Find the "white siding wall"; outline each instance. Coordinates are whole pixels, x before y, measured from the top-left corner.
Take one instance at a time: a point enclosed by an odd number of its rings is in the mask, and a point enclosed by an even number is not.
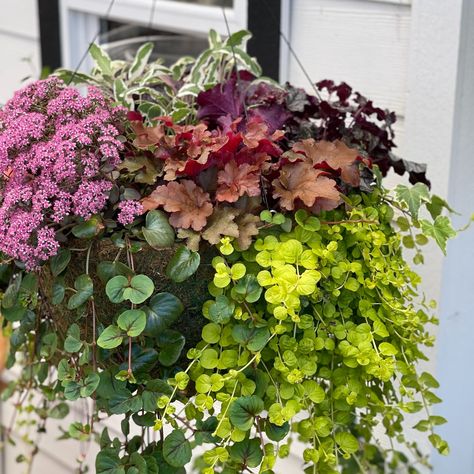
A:
[[[398,144],[403,149],[403,125],[405,113],[411,10],[409,5],[398,2],[376,2],[368,0],[291,0],[290,36],[292,46],[314,82],[326,78],[338,81],[344,81],[363,94],[373,99],[375,104],[395,110],[400,118],[396,128],[399,135]],[[306,87],[308,83],[293,57],[289,57],[288,78],[290,82]]]
[[[10,1],[2,1],[0,8],[0,104],[5,102],[11,95],[14,90],[20,87],[23,79],[27,77],[38,77],[40,72],[39,61],[40,52],[39,47],[39,31],[36,7],[36,0],[14,0]]]

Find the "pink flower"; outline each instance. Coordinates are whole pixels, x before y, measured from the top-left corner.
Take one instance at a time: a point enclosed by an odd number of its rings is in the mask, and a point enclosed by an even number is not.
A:
[[[120,133],[116,125],[123,119],[123,109],[111,107],[107,100],[97,88],[90,88],[86,97],[82,96],[76,89],[66,86],[60,79],[52,77],[42,81],[37,81],[16,92],[0,112],[0,251],[13,258],[22,261],[28,269],[34,269],[57,252],[59,245],[55,238],[55,226],[60,225],[62,220],[71,215],[81,216],[86,219],[104,209],[112,184],[106,174],[120,162],[120,152],[123,147],[118,138]]]
[[[124,201],[120,202],[119,207],[119,213],[117,219],[120,224],[125,225],[132,223],[137,216],[143,213],[143,206],[139,201],[129,200]]]

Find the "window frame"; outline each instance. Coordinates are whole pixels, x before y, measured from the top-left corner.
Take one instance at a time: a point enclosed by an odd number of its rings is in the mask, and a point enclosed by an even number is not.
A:
[[[109,14],[108,19],[121,22],[129,22],[132,18],[134,23],[149,26],[162,30],[179,33],[188,33],[206,36],[211,28],[223,35],[227,35],[227,27],[220,7],[193,4],[168,0],[156,0],[153,18],[150,22],[153,0],[116,0]],[[62,63],[64,67],[75,68],[78,64],[90,43],[99,30],[100,22],[105,16],[110,4],[110,0],[60,0],[59,6],[60,14],[60,27]],[[233,8],[226,8],[226,15],[231,33],[247,27],[248,0],[234,0]],[[85,59],[80,70],[89,70],[91,65],[90,59]]]

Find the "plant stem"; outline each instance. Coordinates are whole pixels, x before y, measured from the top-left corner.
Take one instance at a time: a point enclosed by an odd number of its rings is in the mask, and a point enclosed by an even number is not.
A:
[[[132,372],[132,339],[129,335],[128,342],[128,375],[131,376]]]

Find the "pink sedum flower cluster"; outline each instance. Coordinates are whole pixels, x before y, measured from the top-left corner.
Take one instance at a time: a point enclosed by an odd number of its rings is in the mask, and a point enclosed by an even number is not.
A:
[[[139,201],[131,200],[126,200],[119,203],[119,211],[117,219],[120,224],[124,225],[131,224],[137,216],[141,215],[144,211],[143,205]]]
[[[119,131],[116,124],[123,120],[123,111],[118,108],[111,108],[99,89],[90,87],[85,98],[73,87],[68,87],[58,78],[54,77],[38,81],[18,91],[0,112],[0,251],[7,255],[24,263],[28,269],[34,269],[58,252],[59,244],[55,238],[55,230],[67,216],[74,215],[87,219],[104,208],[113,183],[108,175],[120,161],[120,152],[123,145],[118,139]]]

